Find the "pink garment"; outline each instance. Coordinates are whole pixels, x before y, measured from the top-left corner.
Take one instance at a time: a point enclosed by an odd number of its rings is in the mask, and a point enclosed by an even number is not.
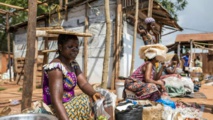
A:
[[[150,62],[146,62],[143,64],[134,71],[130,77],[141,81],[144,82],[145,82],[145,73],[142,72],[143,65],[144,67],[146,65]],[[153,67],[151,75],[152,80],[153,79],[155,74],[155,70],[154,67]]]

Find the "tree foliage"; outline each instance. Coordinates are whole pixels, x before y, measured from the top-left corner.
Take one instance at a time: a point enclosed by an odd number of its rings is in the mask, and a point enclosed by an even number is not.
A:
[[[188,3],[187,0],[155,0],[158,1],[165,9],[169,10],[168,11],[172,16],[173,17],[177,20],[178,20],[177,12],[183,10],[184,10],[184,9]]]
[[[17,11],[16,13],[16,9],[15,9],[8,7],[4,6],[0,6],[0,10],[1,9],[11,12],[13,12],[17,15],[11,16],[9,18],[9,22],[10,26],[26,21],[28,18],[28,13],[25,11]],[[7,44],[5,28],[6,24],[6,15],[4,15],[0,14],[0,51],[7,51]],[[0,0],[0,2],[12,5],[19,6],[24,8],[28,8],[28,0]],[[48,9],[49,7],[47,6],[39,5],[37,10],[37,14],[38,16],[43,14],[48,13]],[[54,3],[58,4],[58,0],[50,0],[51,6]],[[42,2],[45,1],[47,0],[45,0],[38,0]],[[12,45],[12,42],[11,43]],[[12,50],[12,47],[11,48]]]

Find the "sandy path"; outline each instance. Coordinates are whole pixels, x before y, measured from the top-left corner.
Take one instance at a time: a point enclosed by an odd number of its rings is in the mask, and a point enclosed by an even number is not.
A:
[[[173,101],[180,100],[189,103],[195,102],[199,104],[202,104],[206,106],[203,115],[203,117],[209,120],[213,120],[213,115],[210,107],[206,107],[208,106],[212,106],[213,108],[213,86],[202,86],[200,90],[200,92],[204,93],[206,95],[207,99],[203,99],[185,98],[172,98]],[[14,83],[8,83],[6,84],[2,82],[0,82],[0,86],[3,87],[7,88],[6,90],[0,91],[0,111],[3,107],[11,105],[9,103],[5,104],[1,104],[1,102],[9,102],[10,98],[12,100],[21,100],[22,94],[22,93],[18,91],[21,86]],[[33,101],[40,100],[42,99],[42,90],[40,89],[36,89],[33,93]],[[10,107],[12,110],[13,111],[9,114],[19,114],[21,109],[21,105],[20,104],[15,106],[10,106]]]

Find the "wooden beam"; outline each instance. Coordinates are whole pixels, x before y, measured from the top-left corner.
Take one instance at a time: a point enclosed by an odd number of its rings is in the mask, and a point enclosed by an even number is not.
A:
[[[55,29],[60,30],[64,30],[63,27],[53,26],[54,27],[50,27],[46,26],[48,27],[37,27],[36,30],[45,30],[43,31],[48,30],[54,30],[52,29],[57,30]]]
[[[148,15],[146,16],[151,17],[152,17],[152,13],[153,5],[153,0],[149,0],[148,9]]]
[[[34,77],[33,77],[35,73],[33,73],[34,69],[35,59],[35,52],[36,37],[36,25],[37,7],[37,0],[28,0],[28,5],[29,11],[28,16],[29,20],[28,18],[27,38],[27,47],[25,63],[24,71],[24,77],[23,86],[22,99],[21,110],[32,107],[31,106],[32,99],[33,85],[33,81]]]
[[[43,1],[37,1],[38,5],[41,5],[48,6],[47,1],[41,2]]]
[[[88,37],[84,37],[84,74],[87,80],[87,72],[88,64],[87,66],[88,60]],[[88,10],[88,4],[85,4],[85,33],[88,33],[89,29],[89,25]]]
[[[54,34],[70,34],[82,37],[92,37],[92,34],[88,33],[81,33],[72,31],[58,30],[47,30],[47,33]]]
[[[58,37],[58,35],[56,34],[50,34],[43,30],[36,30],[36,37]]]
[[[173,33],[178,31],[179,30],[176,30],[172,31],[162,35],[163,36],[165,36]]]
[[[40,5],[48,6],[48,1],[43,1],[45,2],[39,1],[37,1],[37,4]],[[28,12],[28,8],[24,8],[22,9],[18,9],[13,12],[13,14],[14,14],[20,11],[24,11]]]
[[[0,14],[7,15],[5,14],[9,14],[9,16],[13,16],[14,14],[11,12],[1,9],[0,10]]]
[[[4,3],[0,2],[0,5],[3,6],[4,6],[16,9],[23,10],[26,8],[17,6]],[[26,11],[28,11],[27,9]]]
[[[134,69],[135,57],[135,51],[136,45],[137,31],[138,25],[137,27],[138,23],[138,14],[139,0],[135,0],[136,3],[135,4],[136,7],[134,8],[136,8],[135,15],[134,32],[134,35],[132,47],[132,55],[131,66],[130,75],[131,75]]]
[[[56,52],[58,51],[56,50],[49,50],[48,49],[40,51],[43,53]]]
[[[106,27],[106,36],[105,49],[104,60],[103,65],[102,80],[102,87],[106,89],[107,87],[108,81],[108,77],[107,77],[108,75],[109,63],[109,59],[110,55],[109,57],[110,47],[111,31],[111,22],[110,15],[109,0],[105,0],[105,11]]]

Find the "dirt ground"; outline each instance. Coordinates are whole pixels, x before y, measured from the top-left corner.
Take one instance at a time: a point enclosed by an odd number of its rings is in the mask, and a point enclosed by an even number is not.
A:
[[[15,106],[10,104],[10,101],[13,100],[18,100],[20,101],[22,97],[22,93],[20,90],[21,86],[20,85],[16,85],[15,82],[9,82],[1,81],[0,79],[0,87],[2,87],[6,88],[6,90],[0,91],[0,112],[4,107],[9,106],[12,110],[10,114],[19,114],[21,109],[21,105],[15,105]],[[213,93],[212,95],[213,90],[213,86],[206,86],[202,85],[200,92],[204,93],[206,95],[207,99],[203,99],[187,98],[172,98],[173,101],[179,100],[183,101],[187,103],[191,103],[195,102],[202,105],[205,105],[204,113],[203,114],[203,118],[205,118],[209,120],[213,120],[213,116],[211,107],[213,107]],[[33,101],[41,100],[42,98],[42,89],[35,89],[33,93]]]

